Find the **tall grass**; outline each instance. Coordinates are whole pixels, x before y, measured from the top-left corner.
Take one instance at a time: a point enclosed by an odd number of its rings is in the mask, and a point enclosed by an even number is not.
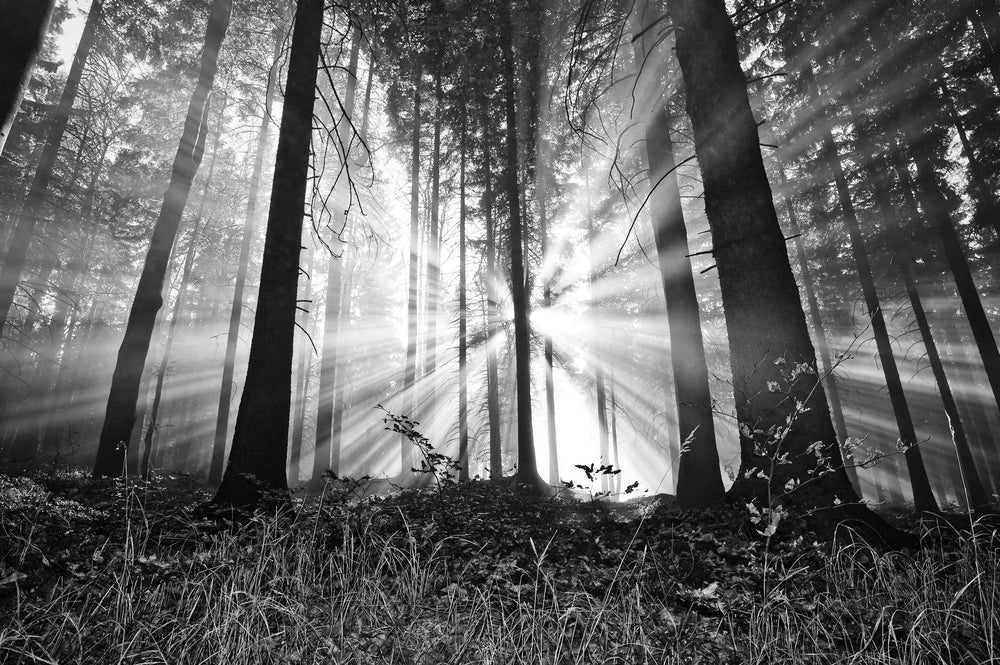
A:
[[[94,574],[64,576],[40,598],[17,589],[7,619],[0,619],[0,663],[170,663],[394,663],[423,665],[481,663],[626,664],[637,663],[1000,663],[996,533],[983,527],[951,549],[926,549],[915,554],[882,553],[859,542],[847,542],[825,557],[821,568],[779,564],[767,572],[767,587],[728,595],[714,604],[683,607],[662,594],[663,582],[646,573],[649,561],[623,561],[614,582],[598,593],[565,588],[552,573],[544,548],[538,546],[535,569],[511,571],[496,561],[496,578],[474,586],[467,583],[468,563],[446,558],[442,541],[425,542],[406,529],[389,535],[349,521],[332,529],[325,514],[260,517],[237,529],[173,539],[153,534],[135,496],[130,493],[123,538],[102,547]],[[26,550],[34,545],[24,538],[13,540]],[[474,558],[480,543],[466,543]]]

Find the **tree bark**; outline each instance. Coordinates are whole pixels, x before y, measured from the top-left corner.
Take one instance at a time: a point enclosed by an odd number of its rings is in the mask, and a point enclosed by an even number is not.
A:
[[[261,278],[246,380],[238,412],[228,466],[213,502],[220,505],[251,506],[287,499],[287,457],[293,344],[304,206],[309,166],[311,131],[324,8],[323,0],[298,0],[288,68],[288,72],[262,264]]]
[[[6,324],[28,252],[53,173],[59,149],[79,88],[86,62],[95,40],[97,27],[102,17],[102,0],[93,1],[67,80],[49,127],[38,166],[33,177],[31,186],[16,221],[0,273],[0,337]],[[40,8],[47,3],[43,0],[37,3]],[[0,33],[0,44],[7,43]],[[0,136],[2,141],[5,134]]]
[[[694,131],[695,147],[703,179],[706,211],[712,233],[728,333],[741,451],[741,472],[730,493],[733,497],[758,499],[770,505],[787,482],[800,484],[780,497],[783,502],[804,505],[829,505],[839,500],[853,503],[858,499],[844,471],[824,393],[815,371],[816,359],[760,153],[757,125],[750,107],[733,28],[722,0],[672,0],[670,4],[676,32],[676,49],[687,92],[687,105]],[[830,469],[813,477],[817,462],[808,448],[816,442]],[[790,465],[774,464],[783,453],[789,453]],[[806,369],[792,379],[789,367]]]
[[[418,321],[419,235],[420,209],[419,211],[421,107],[420,89],[422,74],[420,63],[418,61],[414,68],[413,126],[410,177],[411,190],[410,195],[410,241],[407,309],[407,341],[403,391],[409,417],[413,418],[417,407],[416,390],[416,380]],[[412,444],[406,436],[400,436],[400,478],[407,477],[413,467]]]

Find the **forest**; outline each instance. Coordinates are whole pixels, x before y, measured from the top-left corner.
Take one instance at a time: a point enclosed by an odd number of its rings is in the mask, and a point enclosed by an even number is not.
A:
[[[0,0],[0,522],[0,663],[1000,663],[1000,348],[1000,0]]]

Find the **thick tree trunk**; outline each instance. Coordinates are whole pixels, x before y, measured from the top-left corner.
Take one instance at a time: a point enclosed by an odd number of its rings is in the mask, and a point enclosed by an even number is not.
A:
[[[298,0],[288,68],[288,72],[262,264],[260,285],[246,381],[239,408],[228,466],[213,503],[225,505],[253,506],[263,502],[286,499],[287,489],[287,457],[293,345],[299,263],[310,152],[311,131],[324,8],[323,0]]]
[[[533,491],[539,490],[544,483],[538,475],[533,438],[530,361],[530,325],[528,313],[529,304],[526,289],[523,250],[524,239],[520,211],[520,194],[518,182],[518,139],[516,133],[517,122],[515,109],[514,60],[513,52],[514,26],[511,15],[511,0],[503,0],[501,7],[501,28],[504,32],[502,41],[503,55],[503,85],[505,101],[506,139],[506,160],[505,187],[508,200],[510,225],[509,236],[511,259],[511,291],[514,316],[516,396],[517,404],[517,455],[518,459],[517,482]]]
[[[250,251],[256,226],[258,199],[263,170],[265,153],[268,145],[274,96],[277,88],[278,67],[285,30],[283,26],[274,32],[274,52],[266,86],[264,111],[258,132],[254,161],[250,183],[244,228],[228,330],[222,381],[209,476],[209,484],[216,485],[221,481],[226,453],[226,445],[235,371],[235,366],[243,304],[243,296],[246,284]]]
[[[316,443],[311,484],[312,489],[318,489],[324,483],[324,472],[328,469],[339,476],[340,450],[339,437],[333,437],[336,389],[334,385],[342,382],[342,369],[338,368],[339,346],[339,326],[341,315],[341,298],[345,245],[341,243],[341,255],[332,252],[329,258],[325,304],[324,330],[319,381],[318,410],[316,430]],[[357,83],[357,69],[361,35],[359,30],[355,29],[347,67],[344,109],[345,118],[341,118],[339,138],[346,154],[352,138],[348,129],[353,120]],[[344,155],[344,170],[349,169],[349,154]]]
[[[0,69],[0,155],[9,135],[32,74],[33,67],[47,30],[55,0],[0,0],[0,16],[5,17],[0,27],[0,62],[5,63]]]
[[[899,434],[899,439],[904,447],[908,473],[912,488],[916,511],[937,511],[938,507],[926,471],[909,408],[907,403],[884,316],[876,289],[871,265],[847,182],[831,131],[827,127],[823,134],[823,148],[826,167],[833,177],[842,215],[849,234],[853,254],[885,379]]]
[[[828,505],[838,500],[852,503],[858,499],[844,471],[824,392],[815,371],[816,359],[761,156],[756,122],[749,104],[734,33],[723,0],[672,0],[670,4],[677,36],[676,49],[687,91],[687,104],[694,131],[696,151],[703,179],[706,213],[711,227],[728,332],[741,451],[741,472],[730,493],[735,497],[753,497],[768,503],[780,497],[783,502],[804,505]],[[812,450],[820,452],[829,471],[811,476],[818,464]],[[790,464],[776,464],[777,459],[787,452]],[[801,483],[790,492],[782,493],[787,483]]]
[[[92,48],[102,13],[102,0],[94,0],[64,88],[49,127],[38,166],[33,177],[31,186],[16,221],[0,273],[0,337],[7,321],[29,248],[54,169],[59,149],[77,94],[86,62]],[[8,44],[0,32],[0,44]],[[42,6],[50,3],[40,0],[37,5]],[[6,62],[0,69],[7,70]],[[33,4],[22,2],[17,4]]]
[[[231,0],[214,0],[209,18],[200,65],[199,78],[190,102],[183,132],[173,166],[172,175],[150,243],[129,316],[114,372],[98,453],[93,472],[95,476],[121,476],[125,451],[135,419],[139,386],[157,314],[163,302],[161,293],[170,255],[194,177],[201,160],[207,128],[209,100],[217,69],[219,51],[230,21]]]

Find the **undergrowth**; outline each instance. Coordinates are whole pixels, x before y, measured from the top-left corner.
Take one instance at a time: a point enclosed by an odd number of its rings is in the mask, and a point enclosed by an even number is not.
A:
[[[838,543],[817,543],[805,528],[795,527],[766,543],[744,528],[743,506],[688,513],[650,500],[621,505],[521,498],[488,483],[477,482],[366,499],[355,481],[331,482],[321,501],[297,502],[295,510],[238,524],[191,518],[197,487],[182,478],[126,483],[68,475],[52,478],[0,477],[0,663],[417,663],[547,663],[566,664],[687,663],[1000,663],[997,532],[981,524],[970,536],[924,528],[929,546],[914,552],[883,551],[841,533]]]

